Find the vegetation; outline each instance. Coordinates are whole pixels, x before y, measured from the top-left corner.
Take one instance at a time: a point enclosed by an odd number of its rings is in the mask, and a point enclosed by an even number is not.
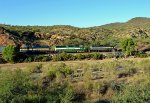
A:
[[[11,63],[16,61],[17,56],[19,52],[19,49],[17,47],[10,45],[5,48],[4,49],[2,53],[2,56],[5,61],[10,62],[11,62]]]
[[[26,44],[31,45],[35,44],[42,45],[51,45],[49,46],[56,45],[87,45],[96,44],[107,45],[112,46],[119,47],[119,43],[125,38],[131,38],[137,42],[137,48],[140,48],[141,45],[145,45],[149,44],[150,36],[149,23],[150,19],[148,18],[134,18],[124,23],[116,23],[100,26],[96,27],[84,28],[80,28],[76,27],[59,25],[55,26],[18,26],[4,25],[0,25],[1,29],[1,33],[5,34],[9,34],[9,38],[13,40],[17,44]]]
[[[124,51],[126,56],[132,56],[134,51],[135,51],[134,47],[135,49],[135,44],[133,40],[134,39],[127,39],[125,40],[121,43],[122,50]]]
[[[106,57],[102,54],[98,53],[93,53],[81,54],[83,53],[75,54],[68,54],[63,52],[63,53],[58,54],[53,56],[52,59],[54,61],[67,61],[80,60],[90,59],[101,60],[105,58]]]
[[[149,58],[145,58],[149,56],[149,54],[146,54],[146,50],[149,50],[150,32],[149,25],[150,27],[149,18],[135,18],[124,23],[115,23],[97,27],[84,28],[80,28],[69,26],[22,26],[0,25],[0,45],[4,45],[13,44],[14,46],[7,46],[2,53],[2,56],[5,61],[13,63],[16,62],[27,62],[22,64],[10,65],[12,64],[4,65],[0,65],[0,103],[128,103],[149,103],[150,101],[150,62]],[[118,49],[121,47],[126,56],[133,56],[140,57],[144,58],[139,60],[134,58],[133,60],[111,59],[103,61],[104,58],[124,57],[123,53],[120,56],[119,52],[110,54],[90,53],[78,53],[72,54],[62,53],[55,55],[48,56],[40,55],[27,55],[23,53],[18,53],[19,51],[16,45],[20,44],[26,44],[30,46],[35,45],[47,45],[51,46],[60,45],[81,45],[88,46],[97,44],[98,45],[112,46]],[[49,62],[40,64],[38,63],[26,63],[29,62],[45,62],[48,61],[60,61],[58,62]],[[9,38],[11,40],[8,42],[7,42]],[[75,62],[74,60],[80,60]],[[81,60],[87,60],[85,61],[79,61]],[[95,61],[100,60],[102,61]]]
[[[95,103],[99,102],[114,103],[118,102],[119,103],[125,103],[130,102],[135,103],[139,102],[140,103],[147,103],[150,101],[149,96],[150,98],[150,90],[149,86],[150,84],[149,80],[150,70],[150,60],[133,61],[123,60],[116,60],[118,61],[95,62],[82,63],[78,62],[74,63],[60,63],[38,64],[30,64],[23,67],[18,68],[13,67],[13,68],[9,66],[9,68],[1,66],[0,73],[0,103],[36,103],[40,102],[45,103],[75,103],[88,102]]]

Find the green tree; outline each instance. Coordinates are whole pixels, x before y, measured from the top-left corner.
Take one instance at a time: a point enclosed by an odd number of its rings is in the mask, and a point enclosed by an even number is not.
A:
[[[10,45],[8,46],[6,46],[3,51],[2,54],[3,59],[8,62],[11,62],[12,63],[16,61],[16,58],[19,52],[19,49],[17,47]]]
[[[135,48],[135,44],[133,40],[134,39],[128,38],[130,39],[127,39],[121,42],[121,47],[126,56],[130,56],[133,55],[134,50]]]

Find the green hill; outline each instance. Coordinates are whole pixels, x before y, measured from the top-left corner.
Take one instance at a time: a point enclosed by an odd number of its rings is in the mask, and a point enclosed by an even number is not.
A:
[[[138,17],[136,18],[134,18],[126,22],[122,23],[113,23],[105,25],[94,27],[84,28],[80,28],[67,25],[44,26],[19,26],[5,25],[1,24],[0,27],[6,28],[4,29],[7,31],[4,31],[10,35],[10,36],[19,38],[20,41],[22,41],[22,44],[27,44],[27,43],[31,44],[48,45],[79,45],[84,44],[82,45],[99,44],[110,45],[114,46],[118,46],[119,45],[119,41],[125,38],[131,37],[132,38],[136,41],[137,41],[137,44],[149,44],[150,38],[150,18]]]

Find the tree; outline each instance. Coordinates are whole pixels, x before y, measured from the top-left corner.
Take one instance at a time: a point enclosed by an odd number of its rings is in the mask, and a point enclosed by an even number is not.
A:
[[[6,46],[3,51],[2,54],[3,59],[8,62],[11,62],[12,63],[16,61],[16,58],[19,52],[19,50],[16,46],[8,45],[10,46]]]
[[[134,39],[128,38],[130,39],[127,39],[122,42],[121,43],[121,47],[126,56],[130,56],[134,54],[133,53],[135,49],[135,44],[133,40]]]

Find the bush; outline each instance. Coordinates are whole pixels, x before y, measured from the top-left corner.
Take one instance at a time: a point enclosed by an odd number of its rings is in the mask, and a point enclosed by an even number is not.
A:
[[[76,58],[74,55],[65,53],[65,52],[58,54],[53,56],[52,59],[54,61],[64,61],[75,60]]]
[[[93,59],[97,60],[105,58],[104,57],[104,55],[103,54],[95,53],[93,55]]]
[[[0,87],[0,101],[3,103],[14,103],[12,102],[16,103],[16,102],[20,103],[24,102],[24,98],[29,90],[29,86],[30,88],[31,86],[29,83],[29,75],[26,73],[25,73],[19,69],[18,69],[14,71],[13,70],[13,74],[12,71],[4,71],[0,72],[0,76],[1,80],[0,85],[1,89]]]
[[[86,56],[83,54],[77,54],[76,56],[77,60],[81,60],[86,59]]]
[[[68,67],[65,63],[61,63],[57,65],[51,67],[48,73],[48,75],[51,79],[52,80],[58,77],[58,79],[61,74],[61,77],[65,77],[64,78],[68,76],[69,75],[71,75],[73,71],[72,71],[70,67]],[[62,78],[61,78],[59,79],[64,79]]]
[[[121,42],[121,47],[126,56],[132,56],[135,50],[135,43],[132,38],[127,38],[129,39],[125,39],[125,40]]]
[[[42,64],[38,64],[40,65],[36,65],[31,71],[33,73],[42,73],[42,69],[41,71],[42,67]]]
[[[137,85],[133,85],[131,86],[126,85],[122,92],[116,93],[116,94],[112,99],[112,103],[149,103],[150,101],[150,97],[149,99],[150,95],[150,88],[149,84],[141,84]]]
[[[149,57],[147,56],[149,55],[144,52],[138,52],[136,55],[136,57],[144,58]]]
[[[52,60],[50,59],[52,58],[48,56],[38,55],[40,56],[35,55],[37,56],[33,56],[25,57],[27,58],[23,61],[26,62],[44,62]]]
[[[17,47],[10,45],[8,46],[6,46],[3,51],[2,54],[2,56],[5,61],[13,63],[17,61],[16,59],[18,52],[19,54],[19,49]]]
[[[119,73],[118,74],[118,78],[126,77],[131,76],[132,76],[137,73],[137,69],[135,68],[129,68],[128,70],[124,70]]]
[[[47,56],[46,56],[41,55],[37,56],[32,57],[34,58],[34,62],[44,62],[52,60],[51,59],[51,58]]]

